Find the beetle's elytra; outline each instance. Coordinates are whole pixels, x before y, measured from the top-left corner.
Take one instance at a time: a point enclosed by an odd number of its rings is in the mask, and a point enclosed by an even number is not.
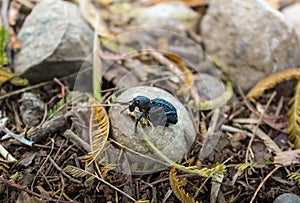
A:
[[[135,126],[135,132],[137,129],[137,125],[139,121],[140,121],[142,117],[148,118],[153,125],[154,126],[167,126],[170,124],[175,124],[178,122],[177,111],[175,107],[172,104],[165,100],[160,98],[156,98],[152,100],[147,97],[143,96],[136,96],[129,104],[129,109],[132,113],[134,111],[137,106],[138,108],[141,113],[137,116]]]

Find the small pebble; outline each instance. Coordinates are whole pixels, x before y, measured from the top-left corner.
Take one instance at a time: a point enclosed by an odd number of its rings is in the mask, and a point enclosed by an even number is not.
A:
[[[24,123],[27,127],[30,127],[37,126],[40,122],[44,115],[45,105],[45,103],[41,100],[39,99],[37,95],[31,93],[25,92],[27,93],[23,93],[21,99],[22,105],[21,103],[20,109],[21,117]]]
[[[275,199],[273,203],[300,203],[300,199],[297,195],[290,193],[286,193],[284,194],[283,194],[279,196]]]

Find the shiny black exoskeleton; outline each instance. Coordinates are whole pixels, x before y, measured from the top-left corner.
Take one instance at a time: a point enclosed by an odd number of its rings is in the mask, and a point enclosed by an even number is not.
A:
[[[143,96],[137,96],[130,102],[129,107],[129,111],[133,112],[137,106],[140,112],[141,112],[136,119],[135,127],[135,131],[137,131],[137,125],[143,116],[144,117],[149,119],[153,126],[167,126],[170,124],[176,124],[178,121],[177,113],[176,109],[172,104],[167,101],[163,99],[157,98],[151,100],[147,97]]]

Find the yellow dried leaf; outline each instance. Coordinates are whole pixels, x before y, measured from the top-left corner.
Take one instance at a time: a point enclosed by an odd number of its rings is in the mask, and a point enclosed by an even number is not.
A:
[[[186,185],[186,179],[184,179],[178,180],[176,176],[176,170],[173,166],[170,171],[169,178],[171,188],[176,197],[182,202],[185,203],[198,203],[198,201],[196,201],[185,192],[184,189],[180,188]]]
[[[281,82],[286,81],[292,79],[300,79],[300,68],[296,68],[294,69],[290,69],[282,71],[275,73],[264,79],[260,81],[251,89],[247,95],[248,98],[253,101],[261,96],[265,90],[269,89],[273,87],[277,84]]]
[[[89,165],[99,158],[102,152],[107,140],[109,133],[109,121],[108,116],[104,108],[95,102],[91,102],[94,106],[91,113],[90,120],[89,132],[91,145],[91,151],[86,157],[88,160],[88,165]]]
[[[288,130],[289,136],[289,140],[293,143],[295,148],[297,148],[299,144],[300,139],[300,125],[299,127],[300,119],[300,82],[299,79],[296,85],[294,95],[292,99],[290,101],[291,107],[288,114],[288,118],[289,126]]]

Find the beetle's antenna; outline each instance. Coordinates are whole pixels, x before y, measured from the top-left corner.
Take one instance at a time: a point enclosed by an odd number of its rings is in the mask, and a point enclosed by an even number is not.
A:
[[[126,102],[120,102],[114,101],[116,102],[111,102],[113,103],[125,105],[127,105],[132,101]]]
[[[124,113],[123,112],[129,108],[130,107],[127,107],[121,111],[120,114]]]

